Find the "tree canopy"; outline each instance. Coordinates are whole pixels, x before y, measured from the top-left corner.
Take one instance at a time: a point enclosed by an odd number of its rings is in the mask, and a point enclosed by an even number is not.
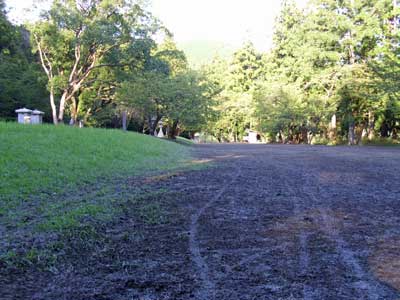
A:
[[[121,127],[124,119],[130,129],[154,134],[161,122],[171,138],[182,133],[191,136],[196,132],[206,132],[222,142],[241,141],[249,130],[257,130],[267,141],[291,143],[344,143],[355,144],[378,138],[397,139],[400,126],[399,73],[399,8],[395,0],[368,1],[364,0],[311,0],[305,9],[298,8],[293,0],[284,0],[280,14],[276,20],[272,48],[263,54],[248,41],[228,58],[215,57],[214,61],[194,71],[190,66],[183,51],[176,46],[171,32],[148,11],[144,1],[134,0],[55,0],[39,21],[25,26],[17,26],[8,21],[4,1],[0,0],[0,118],[13,118],[15,108],[26,106],[45,110],[55,124],[68,122],[72,125],[82,120],[87,126]]]
[[[338,143],[346,141],[350,144],[360,143],[366,139],[372,139],[377,136],[397,138],[399,127],[399,107],[397,71],[399,60],[399,9],[395,1],[387,0],[372,1],[357,0],[345,1],[311,0],[306,9],[299,9],[293,1],[284,1],[280,16],[276,19],[273,48],[267,53],[257,53],[249,45],[245,45],[233,55],[232,59],[224,61],[217,60],[207,68],[210,78],[219,78],[216,82],[221,88],[219,105],[215,108],[219,113],[217,120],[211,125],[215,132],[226,139],[235,141],[249,129],[257,130],[264,134],[266,140],[295,143],[327,142]]]

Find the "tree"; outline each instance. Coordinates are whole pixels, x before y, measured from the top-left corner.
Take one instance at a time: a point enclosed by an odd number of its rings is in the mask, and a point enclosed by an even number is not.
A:
[[[135,112],[137,117],[141,118],[147,126],[149,134],[153,135],[161,119],[168,125],[169,138],[174,138],[179,133],[179,129],[185,128],[192,130],[198,127],[205,122],[205,110],[207,106],[207,97],[205,97],[205,86],[200,76],[195,72],[189,70],[185,55],[182,51],[178,50],[171,37],[166,37],[165,41],[152,50],[146,58],[143,65],[142,69],[132,72],[128,78],[119,86],[117,98],[119,105],[123,110],[128,111]]]
[[[259,52],[258,54],[256,50],[251,42],[247,42],[238,50],[233,54],[233,58],[230,64],[230,81],[228,84],[229,89],[236,92],[241,93],[249,92],[254,86],[256,81],[263,78],[263,57]]]
[[[370,139],[374,137],[375,120],[382,120],[382,109],[390,96],[382,93],[383,81],[375,79],[371,65],[376,66],[375,70],[382,75],[391,73],[383,71],[384,62],[396,48],[394,29],[398,19],[392,1],[382,0],[373,2],[360,0],[339,1],[331,0],[314,0],[305,11],[298,10],[293,1],[285,1],[280,16],[277,21],[274,39],[275,44],[266,69],[267,75],[256,90],[257,108],[256,112],[261,124],[278,125],[283,123],[279,113],[276,119],[269,117],[276,109],[292,113],[291,123],[297,119],[297,127],[332,141],[336,139],[336,128],[340,127],[342,136],[347,136],[351,145],[366,136]],[[302,105],[302,113],[280,105],[270,106],[268,101],[279,98],[288,105],[295,107],[299,100]],[[290,104],[287,87],[296,94],[298,99]],[[276,134],[275,126],[266,126],[272,135]],[[286,134],[291,139],[290,129],[286,126]],[[393,121],[393,117],[389,112],[388,117]],[[397,85],[391,82],[390,87]]]
[[[35,46],[34,51],[38,53],[42,67],[48,78],[48,89],[50,93],[50,101],[54,123],[63,122],[66,106],[71,104],[76,108],[71,111],[72,124],[76,119],[77,95],[95,69],[104,67],[128,65],[131,61],[121,61],[115,58],[123,50],[129,50],[137,39],[147,39],[156,29],[152,18],[135,2],[99,0],[92,1],[86,0],[55,0],[51,9],[47,12],[44,19],[31,26],[32,39]],[[58,103],[54,97],[59,94],[60,99]]]
[[[131,109],[136,111],[139,115],[148,125],[148,130],[150,135],[153,135],[159,122],[166,115],[166,104],[170,87],[169,83],[169,79],[166,75],[153,72],[147,72],[135,77],[130,80],[122,83],[118,91],[117,97],[120,106],[123,106],[125,110]]]
[[[29,34],[23,27],[14,25],[8,21],[5,9],[4,2],[0,0],[0,118],[11,119],[15,119],[15,109],[23,107],[23,106],[42,110],[47,112],[46,101],[45,100],[46,94],[45,83],[39,69],[35,63],[34,57],[30,54]]]
[[[168,97],[169,103],[167,106],[167,117],[170,121],[168,134],[170,138],[174,139],[179,133],[179,128],[181,131],[185,130],[192,133],[200,130],[207,122],[208,115],[207,115],[210,104],[210,99],[207,95],[208,89],[208,84],[207,80],[196,72],[192,71],[187,71],[186,73],[182,73],[173,78],[170,82],[170,93]]]
[[[220,141],[241,141],[247,129],[252,129],[256,127],[257,123],[253,116],[254,114],[254,104],[252,92],[258,81],[264,80],[266,58],[255,50],[251,43],[245,43],[241,48],[234,53],[232,59],[228,61],[217,58],[207,67],[203,70],[207,77],[211,87],[214,91],[212,96],[214,100],[212,121],[208,123],[211,131]]]

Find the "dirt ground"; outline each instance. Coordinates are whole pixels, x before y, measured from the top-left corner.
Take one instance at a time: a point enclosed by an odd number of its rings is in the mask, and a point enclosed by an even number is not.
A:
[[[333,299],[400,299],[400,149],[385,147],[334,147],[278,145],[197,145],[194,150],[199,162],[211,162],[212,167],[150,179],[143,183],[153,188],[167,191],[153,196],[147,201],[155,201],[163,213],[163,221],[152,224],[141,221],[128,213],[99,230],[106,236],[98,245],[95,252],[89,252],[76,258],[71,257],[53,272],[36,270],[30,273],[10,274],[8,283],[0,287],[0,299],[120,300],[205,299],[247,299]]]

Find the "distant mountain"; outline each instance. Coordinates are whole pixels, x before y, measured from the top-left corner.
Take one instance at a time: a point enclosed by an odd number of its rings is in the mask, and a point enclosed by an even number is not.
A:
[[[196,40],[180,43],[178,43],[178,47],[185,52],[189,62],[192,67],[197,68],[204,64],[209,63],[217,56],[224,58],[229,58],[235,51],[234,47],[223,43],[223,42],[203,40]]]

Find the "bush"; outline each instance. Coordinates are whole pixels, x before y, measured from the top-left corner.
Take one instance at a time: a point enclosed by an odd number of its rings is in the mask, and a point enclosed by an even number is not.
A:
[[[314,136],[311,141],[311,144],[314,145],[331,145],[330,140],[322,136]]]
[[[398,146],[400,145],[400,141],[396,139],[388,138],[377,137],[370,140],[366,139],[368,138],[363,139],[362,143],[363,145],[380,146]]]

